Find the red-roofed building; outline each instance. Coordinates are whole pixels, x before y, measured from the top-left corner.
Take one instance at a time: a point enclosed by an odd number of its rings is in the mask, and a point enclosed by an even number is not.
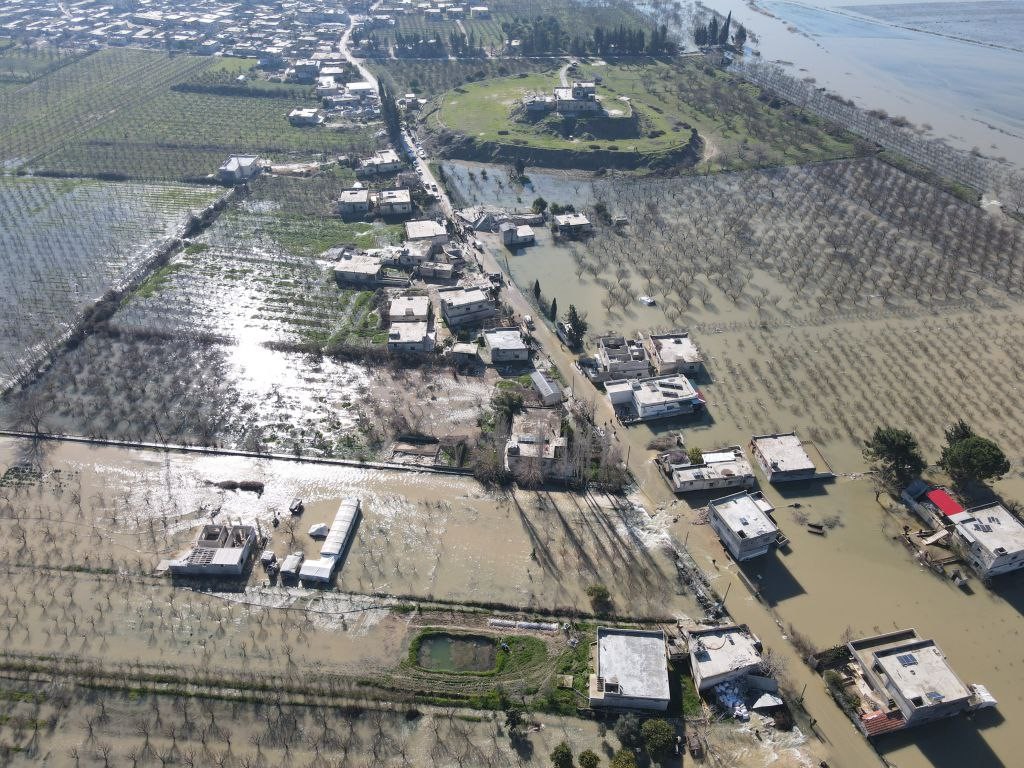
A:
[[[950,517],[965,510],[944,488],[934,488],[926,493],[925,497],[941,511],[945,516]]]

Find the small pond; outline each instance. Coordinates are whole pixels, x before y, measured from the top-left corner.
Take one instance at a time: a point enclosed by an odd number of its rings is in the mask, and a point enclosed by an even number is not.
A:
[[[470,672],[482,672],[491,670],[496,666],[497,654],[497,646],[494,638],[477,635],[459,635],[443,633],[425,635],[421,641],[418,654],[418,665],[424,668],[439,671]]]

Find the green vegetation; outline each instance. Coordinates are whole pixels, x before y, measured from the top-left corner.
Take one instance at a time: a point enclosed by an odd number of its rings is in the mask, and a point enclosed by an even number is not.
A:
[[[587,594],[590,599],[592,608],[597,615],[605,615],[611,612],[613,607],[612,599],[608,588],[602,584],[595,584],[588,587]]]
[[[682,697],[682,712],[684,717],[699,717],[703,715],[703,708],[700,696],[697,691],[693,680],[690,675],[682,675],[680,678]]]
[[[85,54],[51,47],[39,48],[15,45],[11,40],[0,40],[0,83],[8,83],[18,85],[28,83],[57,70],[83,57]]]
[[[581,752],[578,758],[578,761],[580,768],[597,768],[600,763],[600,758],[596,753],[589,749],[588,749]]]
[[[458,86],[487,79],[541,71],[555,72],[552,63],[546,60],[514,59],[460,60],[442,59],[434,61],[417,60],[413,61],[390,60],[371,63],[371,68],[397,95],[412,92],[423,98],[437,96]]]
[[[567,742],[563,741],[557,745],[551,753],[550,758],[553,768],[573,768],[574,762],[572,750]]]
[[[264,232],[282,247],[298,255],[315,256],[336,245],[353,245],[360,248],[372,248],[401,242],[404,229],[401,225],[389,225],[361,222],[346,222],[339,219],[326,219],[314,216],[276,215],[268,217],[264,225]]]
[[[150,275],[133,295],[138,298],[150,298],[166,286],[172,275],[187,266],[181,262],[176,262],[165,265]]]
[[[658,718],[645,720],[641,728],[641,733],[643,738],[645,750],[654,761],[658,761],[669,754],[675,741],[675,730],[668,721]]]
[[[312,94],[298,88],[254,80],[239,84],[233,80],[246,62],[124,48],[113,48],[75,59],[15,90],[0,90],[0,160],[53,175],[90,175],[106,178],[170,179],[193,180],[215,172],[228,153],[251,152],[275,159],[309,160],[319,156],[368,151],[377,147],[373,126],[352,126],[340,131],[324,127],[302,128],[290,126],[285,115],[292,106],[315,106]]]
[[[1010,469],[1010,464],[1005,454],[997,443],[989,439],[976,435],[970,426],[961,420],[946,430],[946,444],[943,448],[939,464],[958,485],[980,482],[1005,475]]]
[[[854,136],[798,111],[795,107],[763,95],[759,89],[697,58],[668,61],[645,59],[603,66],[581,65],[573,78],[602,80],[597,89],[609,114],[603,117],[542,116],[536,119],[523,116],[519,103],[528,93],[549,93],[559,82],[553,73],[500,78],[466,85],[446,93],[426,123],[450,144],[449,154],[473,159],[519,153],[542,165],[552,151],[575,154],[578,165],[588,153],[599,153],[600,159],[639,156],[648,164],[658,164],[687,146],[694,128],[705,143],[703,168],[718,170],[798,163],[852,156],[859,152]]]
[[[877,428],[870,439],[866,441],[863,451],[864,458],[874,466],[885,483],[898,487],[922,472],[927,465],[916,440],[908,430],[885,426]]]
[[[844,686],[842,677],[836,670],[830,669],[825,672],[823,676],[825,683],[830,694],[839,706],[848,714],[854,713],[860,705],[861,700],[858,694]]]
[[[631,750],[625,749],[620,749],[613,757],[610,764],[610,768],[636,768],[637,764],[635,755]]]

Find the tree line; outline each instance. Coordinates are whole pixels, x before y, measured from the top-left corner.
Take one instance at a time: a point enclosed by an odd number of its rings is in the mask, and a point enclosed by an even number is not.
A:
[[[724,21],[720,24],[717,15],[713,15],[711,19],[706,23],[700,20],[695,23],[693,34],[695,44],[699,47],[722,46],[728,46],[730,41],[730,31],[733,47],[741,51],[747,40],[747,33],[743,25],[737,23],[735,30],[732,30],[731,13],[730,11]]]
[[[533,55],[569,52],[574,55],[665,55],[675,53],[677,49],[676,44],[668,38],[668,26],[662,25],[654,27],[649,34],[640,28],[623,25],[610,29],[599,26],[595,28],[590,36],[570,34],[556,17],[549,16],[532,19],[515,18],[502,23],[501,27],[507,45],[511,47],[512,42],[518,40],[519,52],[524,55]]]

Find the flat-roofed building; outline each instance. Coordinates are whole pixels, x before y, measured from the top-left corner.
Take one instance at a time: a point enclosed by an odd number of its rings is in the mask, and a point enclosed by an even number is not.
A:
[[[585,368],[586,376],[596,383],[622,379],[641,378],[649,375],[649,367],[643,345],[637,339],[628,339],[621,335],[611,334],[597,337],[597,352],[593,359],[592,367]]]
[[[524,362],[529,360],[530,350],[523,339],[520,331],[516,328],[494,328],[483,331],[483,336],[488,356],[492,364],[498,364],[514,362]]]
[[[370,195],[368,189],[358,187],[342,191],[337,203],[338,212],[343,215],[356,215],[368,213],[370,206]]]
[[[445,290],[440,293],[441,314],[449,327],[457,327],[469,325],[478,325],[494,318],[497,312],[495,304],[488,294],[477,288],[457,288],[450,291]]]
[[[387,346],[389,351],[396,354],[423,354],[431,352],[435,345],[435,335],[426,322],[400,322],[392,325],[388,332]]]
[[[514,417],[504,454],[505,468],[521,483],[531,484],[550,480],[565,481],[572,477],[573,467],[569,459],[568,440],[561,433],[561,411],[535,408],[526,410]]]
[[[395,296],[389,304],[388,317],[390,323],[405,322],[427,322],[430,316],[430,301],[428,296],[411,295]]]
[[[762,660],[762,644],[746,625],[728,625],[724,626],[690,630],[687,634],[692,677],[698,691],[704,691],[717,685],[760,672]]]
[[[666,711],[670,698],[667,651],[664,632],[598,627],[596,646],[596,672],[590,676],[588,698],[591,707],[601,707]]]
[[[786,482],[813,479],[818,475],[814,462],[804,448],[802,442],[796,433],[791,433],[754,436],[751,441],[750,446],[753,456],[770,483]]]
[[[412,213],[412,203],[411,194],[408,189],[392,189],[390,190],[382,190],[377,195],[377,206],[378,212],[382,215],[406,215]]]
[[[403,163],[396,151],[388,149],[376,153],[369,157],[362,160],[356,170],[356,174],[358,178],[372,177],[396,172],[402,168]]]
[[[643,346],[651,366],[658,375],[678,373],[693,375],[699,373],[703,366],[704,359],[702,354],[687,332],[677,332],[665,334],[648,334],[643,337]]]
[[[876,697],[880,710],[887,710],[890,700],[905,723],[904,727],[910,727],[966,712],[974,708],[972,701],[973,691],[958,677],[934,640],[921,638],[913,628],[852,641],[847,646],[867,683]]]
[[[232,155],[218,168],[218,177],[223,183],[236,184],[246,181],[258,175],[261,169],[258,156],[252,155]]]
[[[627,380],[609,380],[605,385],[606,394],[618,417],[625,423],[654,420],[692,414],[702,411],[705,404],[703,398],[689,380],[682,376],[666,376]]]
[[[437,221],[431,220],[414,220],[405,223],[406,241],[412,243],[422,242],[439,248],[449,241],[447,229]]]
[[[257,540],[255,527],[243,525],[204,525],[193,548],[178,558],[168,562],[167,566],[172,574],[186,576],[221,576],[234,577],[242,575]]]
[[[519,225],[511,222],[507,222],[500,225],[499,230],[504,246],[511,247],[529,245],[535,243],[535,233],[531,226],[525,224]]]
[[[575,235],[590,231],[593,227],[590,221],[585,215],[577,213],[567,213],[553,216],[556,230],[562,234]]]
[[[967,563],[981,578],[989,578],[1021,569],[1024,565],[1024,525],[1000,503],[994,502],[951,515],[948,519],[954,526],[955,535],[962,545]]]
[[[352,254],[340,259],[334,266],[334,274],[337,281],[343,283],[361,285],[375,284],[383,278],[383,265],[380,258],[357,254]]]
[[[455,276],[455,268],[453,264],[441,262],[425,261],[416,267],[416,273],[421,279],[439,282],[447,282],[453,280]]]
[[[323,117],[316,108],[297,108],[291,110],[288,114],[288,119],[291,125],[296,126],[305,126],[318,125],[323,121]]]
[[[695,464],[685,449],[675,449],[658,454],[656,461],[674,493],[679,493],[730,488],[753,488],[756,480],[752,466],[745,456],[740,446],[730,446],[701,452],[701,461]]]
[[[709,502],[708,507],[710,524],[730,553],[739,562],[766,554],[777,542],[780,531],[770,516],[773,506],[759,493],[752,494],[744,491]]]

